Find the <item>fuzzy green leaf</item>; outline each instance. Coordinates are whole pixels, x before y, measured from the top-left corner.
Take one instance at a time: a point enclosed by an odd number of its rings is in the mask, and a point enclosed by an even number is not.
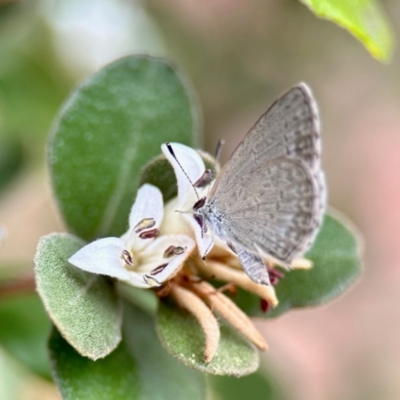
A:
[[[249,374],[257,370],[259,363],[259,352],[248,342],[243,338],[231,327],[224,323],[220,324],[221,335],[218,350],[212,361],[209,363],[204,362],[204,345],[205,341],[204,334],[200,326],[194,317],[172,304],[164,301],[160,303],[157,316],[157,331],[162,343],[169,353],[175,357],[185,365],[203,372],[219,375],[233,375],[239,377]]]
[[[287,398],[283,393],[279,386],[279,381],[261,368],[256,372],[237,380],[235,377],[223,376],[209,375],[207,380],[209,385],[210,385],[212,394],[211,399],[220,400],[241,400],[245,399],[258,400],[283,400]]]
[[[206,398],[204,376],[198,372],[188,369],[169,356],[161,346],[154,330],[154,321],[150,316],[129,304],[125,302],[124,323],[124,339],[115,351],[105,358],[94,362],[81,356],[54,330],[49,343],[54,376],[56,382],[65,400],[85,399],[130,400],[168,400],[172,399],[181,400],[202,400]]]
[[[87,240],[105,236],[119,236],[126,231],[128,215],[136,194],[139,171],[146,162],[160,153],[161,144],[168,141],[176,141],[192,146],[198,143],[199,119],[190,90],[184,77],[173,67],[161,59],[145,56],[130,56],[116,61],[90,77],[74,91],[59,113],[49,142],[48,157],[53,187],[61,212],[68,227],[81,237]]]
[[[165,203],[177,195],[177,183],[174,171],[172,166],[166,158],[162,155],[160,155],[151,160],[142,170],[139,179],[139,186],[143,185],[144,183],[148,183],[158,187],[162,193],[164,202]]]
[[[28,294],[21,296],[15,296],[0,300],[0,345],[17,359],[34,372],[49,380],[50,372],[46,348],[46,344],[51,325],[50,321],[43,307],[42,303],[36,294]]]
[[[279,302],[278,306],[266,314],[261,311],[259,298],[243,291],[239,291],[238,295],[233,300],[249,315],[275,317],[293,308],[306,307],[323,304],[333,299],[341,294],[353,284],[360,275],[362,270],[361,255],[361,247],[359,235],[343,217],[336,213],[326,215],[321,229],[312,248],[305,256],[313,262],[313,268],[309,270],[293,270],[285,273],[285,277],[275,287]]]
[[[81,354],[95,360],[104,357],[116,348],[121,339],[121,322],[122,314],[119,299],[105,277],[83,271],[68,263],[68,258],[83,246],[83,242],[71,235],[65,234],[51,234],[40,239],[35,259],[35,266],[37,289],[46,309],[55,325],[72,346]]]
[[[307,6],[318,16],[332,21],[346,29],[362,42],[369,52],[376,58],[381,61],[388,62],[391,58],[393,50],[393,40],[392,30],[382,10],[378,1],[372,0],[351,1],[347,0],[300,0]]]

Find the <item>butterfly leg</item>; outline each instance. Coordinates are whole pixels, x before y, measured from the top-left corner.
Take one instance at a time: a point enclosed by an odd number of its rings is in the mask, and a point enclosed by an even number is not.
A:
[[[260,256],[256,254],[252,253],[241,247],[236,245],[232,245],[232,243],[228,243],[228,246],[237,254],[243,268],[245,272],[251,280],[258,284],[267,285],[271,285],[269,276],[267,268]]]

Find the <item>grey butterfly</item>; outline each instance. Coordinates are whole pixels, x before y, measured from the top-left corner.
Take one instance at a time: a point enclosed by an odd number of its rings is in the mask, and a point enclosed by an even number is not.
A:
[[[270,285],[269,277],[263,258],[272,259],[284,266],[289,266],[293,259],[302,255],[311,245],[321,224],[326,200],[324,176],[320,164],[320,140],[318,110],[311,91],[303,82],[291,89],[271,105],[250,130],[235,150],[219,174],[207,198],[200,199],[193,207],[196,220],[210,228],[220,238],[226,241],[233,251],[237,254],[246,273],[256,283]]]

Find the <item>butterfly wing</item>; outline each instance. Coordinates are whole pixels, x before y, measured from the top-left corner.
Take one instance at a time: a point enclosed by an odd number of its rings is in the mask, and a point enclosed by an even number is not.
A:
[[[325,201],[325,188],[323,176],[320,167],[320,149],[319,126],[316,105],[308,88],[302,83],[290,90],[273,104],[261,117],[239,145],[221,172],[210,196],[209,202],[215,214],[220,215],[221,227],[230,241],[252,252],[260,252],[272,257],[288,265],[296,257],[307,250],[314,237],[321,222]]]

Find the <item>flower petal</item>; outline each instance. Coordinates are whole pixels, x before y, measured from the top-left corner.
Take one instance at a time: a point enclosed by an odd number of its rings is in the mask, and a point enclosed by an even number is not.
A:
[[[145,277],[150,286],[159,286],[164,282],[172,278],[179,270],[195,248],[195,241],[188,236],[184,235],[164,235],[153,241],[141,254],[142,260],[139,270]]]
[[[138,191],[136,199],[131,209],[129,220],[129,228],[128,233],[123,236],[127,243],[126,246],[127,248],[135,251],[139,250],[149,243],[149,239],[139,239],[139,233],[134,232],[136,231],[139,224],[146,219],[153,219],[155,223],[151,225],[151,229],[157,229],[160,227],[163,217],[163,200],[161,191],[156,187],[150,184],[144,184]]]
[[[83,270],[97,274],[105,275],[124,280],[129,279],[129,272],[124,268],[124,263],[121,257],[122,251],[126,248],[123,239],[111,237],[97,240],[85,246],[72,256],[70,257],[68,261],[75,266]]]
[[[163,222],[160,228],[161,234],[184,234],[194,238],[197,242],[199,253],[201,257],[205,256],[207,252],[211,250],[213,240],[218,239],[217,237],[213,237],[211,232],[204,233],[192,214],[188,213],[180,213],[175,211],[178,209],[178,200],[175,198],[166,204]]]
[[[178,200],[179,207],[190,207],[190,209],[197,200],[197,197],[192,186],[203,174],[205,170],[205,166],[203,161],[198,152],[189,147],[179,143],[170,143],[176,158],[169,152],[166,143],[161,146],[162,151],[173,167],[177,179],[178,187]]]
[[[213,246],[213,241],[214,239],[211,231],[209,229],[207,233],[203,232],[200,226],[191,214],[182,214],[182,216],[192,228],[194,233],[199,253],[201,257],[205,257],[209,253]]]

